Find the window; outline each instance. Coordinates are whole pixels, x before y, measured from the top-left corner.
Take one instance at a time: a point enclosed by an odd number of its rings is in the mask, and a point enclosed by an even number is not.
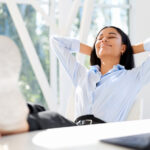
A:
[[[47,78],[49,84],[56,83],[55,89],[56,93],[55,93],[59,104],[60,97],[65,100],[64,92],[61,92],[61,90],[65,90],[60,88],[60,84],[63,85],[62,83],[68,82],[60,80],[61,72],[58,61],[55,63],[51,59],[52,57],[49,45],[49,35],[51,32],[56,33],[52,29],[45,25],[45,21],[41,15],[41,14],[36,11],[31,5],[21,2],[18,5],[20,12],[25,23],[35,48]],[[129,15],[128,17],[129,9],[129,0],[93,0],[93,7],[91,20],[89,29],[87,35],[87,43],[92,46],[95,38],[99,30],[104,26],[108,25],[112,25],[117,26],[124,30],[128,34],[130,29],[128,28],[129,22]],[[0,34],[8,36],[12,38],[16,43],[21,51],[23,63],[20,78],[20,86],[27,100],[33,102],[41,104],[47,107],[47,104],[45,100],[40,87],[35,76],[24,49],[19,37],[17,33],[16,27],[15,27],[8,11],[7,7],[4,3],[0,3]],[[39,7],[41,7],[46,14],[46,15],[51,14],[52,9],[51,8],[52,4],[56,5],[53,7],[55,26],[58,30],[56,34],[61,33],[62,28],[60,26],[60,20],[59,13],[63,11],[58,9],[63,7],[58,7],[63,4],[62,0],[57,0],[53,1],[49,0],[35,0],[39,3]],[[70,28],[69,35],[79,39],[80,32],[81,22],[83,18],[83,12],[84,4],[89,1],[84,0],[80,0],[80,5],[76,16],[72,23],[71,30]],[[84,62],[87,67],[89,66],[89,58],[87,55]],[[67,10],[69,10],[71,2],[75,2],[75,0],[70,0],[66,6],[69,6]],[[55,80],[51,79],[51,72],[56,79]],[[50,68],[51,64],[54,68]],[[63,86],[68,89],[71,87],[67,87]],[[68,94],[68,92],[65,93]]]
[[[19,37],[17,33],[16,27],[15,27],[13,22],[6,5],[1,3],[0,4],[0,33],[1,35],[5,35],[13,39],[18,46],[21,52],[22,56],[22,68],[20,76],[20,80],[19,83],[23,93],[27,101],[38,103],[43,105],[47,107],[45,100],[38,83],[34,74],[31,66],[27,57],[24,49]],[[49,68],[50,64],[49,57],[49,28],[44,25],[41,15],[36,12],[31,5],[22,4],[18,4],[19,9],[27,28],[33,43],[42,65],[48,80],[50,83]],[[48,11],[49,9],[48,1],[46,0],[43,2],[45,3],[41,3],[43,8]]]

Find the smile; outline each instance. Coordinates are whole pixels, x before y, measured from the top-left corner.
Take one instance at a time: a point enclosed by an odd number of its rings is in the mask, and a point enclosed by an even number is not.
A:
[[[112,45],[106,44],[101,44],[100,48],[101,47],[103,47],[107,46],[112,47]]]

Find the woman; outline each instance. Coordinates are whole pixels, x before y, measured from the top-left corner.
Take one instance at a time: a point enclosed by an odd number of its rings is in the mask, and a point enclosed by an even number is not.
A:
[[[77,40],[57,37],[53,37],[51,41],[53,49],[55,49],[57,55],[59,59],[62,63],[70,76],[76,88],[76,117],[78,117],[76,120],[76,124],[57,113],[48,111],[43,107],[39,105],[35,104],[27,104],[23,103],[23,107],[21,107],[25,109],[20,109],[20,112],[12,110],[16,109],[12,105],[8,105],[5,111],[9,118],[16,114],[21,113],[27,108],[24,119],[18,126],[13,122],[17,122],[19,118],[14,117],[12,122],[8,125],[7,119],[0,118],[0,135],[12,134],[25,132],[46,129],[51,128],[66,127],[80,125],[99,123],[118,121],[125,120],[127,115],[135,100],[135,98],[140,89],[149,81],[150,73],[150,57],[140,67],[132,69],[134,65],[133,60],[133,53],[137,53],[146,50],[150,50],[150,41],[144,42],[144,49],[142,43],[132,48],[129,40],[127,36],[124,32],[119,29],[115,27],[104,27],[98,34],[94,43],[93,49],[88,46],[81,43]],[[70,52],[79,51],[85,54],[91,55],[91,67],[89,70],[77,62],[74,56],[71,55]],[[2,102],[0,100],[1,107],[3,107]],[[5,101],[7,105],[9,101]],[[18,100],[13,99],[14,102]],[[10,130],[13,125],[14,128]],[[10,111],[15,113],[9,113]],[[4,112],[2,110],[1,114]]]
[[[76,123],[81,125],[95,123],[111,122],[127,120],[126,119],[132,106],[135,101],[136,97],[140,90],[150,79],[150,57],[139,67],[135,68],[134,67],[133,53],[143,52],[145,48],[145,50],[150,50],[150,41],[144,42],[144,48],[142,43],[132,48],[128,37],[123,31],[116,27],[112,26],[108,26],[103,28],[98,34],[95,41],[92,49],[89,47],[81,43],[77,40],[60,37],[51,37],[51,43],[52,49],[54,49],[58,58],[61,62],[65,68],[67,72],[71,78],[76,89],[75,104],[75,114],[77,118]],[[71,55],[71,52],[79,52],[90,55],[91,68],[89,70],[79,63],[77,61],[75,57]]]

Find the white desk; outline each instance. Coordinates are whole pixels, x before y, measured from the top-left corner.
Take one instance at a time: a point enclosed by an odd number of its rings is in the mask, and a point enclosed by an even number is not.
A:
[[[39,131],[27,133],[8,136],[2,137],[0,140],[0,150],[127,150],[126,148],[122,148],[120,147],[102,143],[103,142],[99,142],[100,139],[105,139],[107,138],[123,136],[135,134],[144,133],[150,132],[150,118],[149,120],[133,121],[124,122],[116,123],[111,123],[95,125],[91,125],[74,127],[61,128]]]

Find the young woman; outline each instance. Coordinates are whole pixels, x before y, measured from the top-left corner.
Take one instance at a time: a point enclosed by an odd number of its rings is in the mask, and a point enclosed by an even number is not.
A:
[[[143,52],[145,48],[145,50],[150,50],[150,41],[132,47],[129,39],[127,35],[120,29],[116,27],[112,26],[108,26],[103,28],[98,34],[94,42],[93,49],[79,42],[78,40],[55,36],[51,38],[51,45],[53,50],[55,51],[58,58],[63,65],[67,72],[71,78],[74,85],[76,89],[75,102],[75,115],[77,124],[88,124],[95,123],[110,122],[121,121],[126,120],[127,116],[135,101],[136,97],[140,90],[144,85],[150,81],[150,57],[139,67],[135,68],[134,67],[133,53]],[[78,62],[75,57],[71,53],[74,52],[80,52],[85,54],[90,55],[91,68],[89,70]]]
[[[31,131],[51,128],[62,127],[66,127],[80,125],[100,123],[109,122],[120,121],[125,120],[135,100],[135,98],[138,93],[143,86],[150,81],[150,57],[138,68],[134,68],[133,53],[143,52],[145,48],[145,50],[150,50],[150,40],[145,42],[144,43],[144,48],[142,43],[132,48],[129,40],[127,35],[122,31],[118,28],[112,26],[103,28],[98,34],[94,43],[93,49],[90,47],[81,43],[77,40],[60,37],[52,37],[51,42],[52,47],[55,51],[60,61],[61,61],[72,80],[76,88],[76,117],[79,117],[75,120],[76,124],[57,113],[48,111],[43,107],[39,105],[35,104],[27,104],[23,103],[22,109],[19,111],[12,111],[16,108],[9,105],[5,111],[8,117],[7,118],[14,117],[12,121],[8,124],[7,119],[0,118],[0,136],[2,135],[13,134]],[[69,52],[80,52],[91,56],[91,67],[89,70],[76,61],[76,58]],[[15,118],[15,114],[21,113],[25,110],[28,109],[25,114],[24,118],[20,124],[14,124],[21,118]],[[5,101],[7,105],[10,102]],[[13,125],[13,129],[9,130]],[[12,100],[15,102],[16,99]],[[2,102],[0,100],[0,105]],[[1,110],[1,115],[3,112]],[[11,111],[12,113],[8,113]]]

